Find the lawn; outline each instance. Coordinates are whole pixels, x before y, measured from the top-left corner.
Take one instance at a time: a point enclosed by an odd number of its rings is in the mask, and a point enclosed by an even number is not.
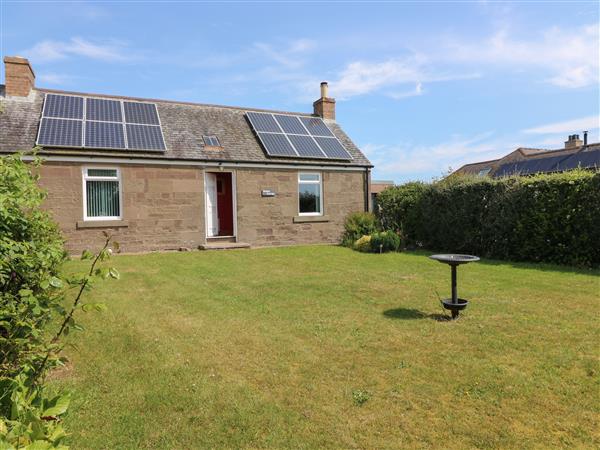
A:
[[[357,253],[340,247],[308,246],[288,248],[117,256],[113,261],[123,278],[100,284],[91,297],[107,302],[107,312],[83,314],[86,332],[69,336],[78,349],[68,349],[69,366],[53,375],[53,385],[71,390],[75,396],[67,421],[72,449],[300,448],[593,448],[599,446],[599,309],[600,273],[558,267],[485,261],[459,268],[459,295],[473,301],[458,321],[444,321],[436,292],[445,296],[449,289],[449,268],[416,253],[378,255]],[[72,262],[70,270],[84,267],[81,262]]]

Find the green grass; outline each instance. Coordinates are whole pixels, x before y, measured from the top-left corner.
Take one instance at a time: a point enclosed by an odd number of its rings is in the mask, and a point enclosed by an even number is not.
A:
[[[86,332],[70,336],[79,349],[69,349],[70,368],[54,375],[53,385],[74,391],[74,399],[66,423],[73,449],[296,448],[592,448],[599,445],[599,273],[547,266],[482,261],[459,268],[459,295],[472,301],[458,322],[443,321],[436,291],[445,296],[449,289],[449,268],[420,254],[362,254],[338,247],[315,246],[237,251],[174,253],[116,257],[113,261],[123,279],[99,284],[91,297],[107,302],[108,312],[82,314]],[[79,262],[70,264],[70,269],[84,268]]]

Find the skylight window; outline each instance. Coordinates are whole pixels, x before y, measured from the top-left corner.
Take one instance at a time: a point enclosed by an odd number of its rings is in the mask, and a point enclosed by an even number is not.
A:
[[[204,144],[205,146],[214,147],[220,147],[221,145],[216,135],[204,135],[203,138]]]
[[[487,176],[491,170],[491,168],[487,167],[489,168],[485,168],[479,171],[478,176],[483,177],[483,176]]]

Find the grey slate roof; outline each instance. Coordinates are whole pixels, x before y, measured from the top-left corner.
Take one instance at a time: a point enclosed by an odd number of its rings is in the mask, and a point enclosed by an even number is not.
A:
[[[600,144],[592,144],[575,152],[567,153],[562,153],[558,155],[547,152],[551,154],[545,156],[507,163],[501,165],[494,171],[493,176],[497,178],[516,174],[521,175],[529,175],[539,173],[545,173],[560,172],[577,168],[590,169],[600,169]]]
[[[267,157],[245,117],[246,111],[265,111],[257,109],[134,98],[133,100],[150,101],[156,103],[162,126],[167,148],[165,152],[142,152],[103,150],[44,148],[42,153],[94,156],[120,156],[130,158],[147,158],[180,160],[308,164],[372,167],[367,159],[335,121],[325,121],[353,157],[352,161],[340,161],[317,159],[279,158]],[[14,152],[20,150],[30,150],[35,145],[45,92],[119,99],[132,98],[39,89],[33,89],[28,98],[6,97],[2,85],[0,96],[0,152]],[[217,135],[223,148],[221,151],[205,151],[202,135]],[[284,114],[312,115],[277,111]]]

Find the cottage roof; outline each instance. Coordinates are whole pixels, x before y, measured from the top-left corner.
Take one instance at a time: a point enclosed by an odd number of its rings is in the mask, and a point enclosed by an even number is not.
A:
[[[259,163],[283,163],[372,167],[370,162],[336,122],[332,120],[324,121],[349,152],[353,159],[348,161],[313,159],[276,158],[267,156],[252,129],[245,116],[247,111],[266,111],[261,109],[150,99],[71,92],[34,88],[27,97],[5,96],[3,85],[0,90],[0,152],[13,152],[21,150],[28,150],[35,146],[45,93],[52,93],[98,97],[120,100],[136,100],[156,103],[160,118],[167,149],[164,153],[150,152],[92,149],[44,148],[40,153],[86,156],[102,156],[175,160],[215,161]],[[217,135],[223,149],[217,150],[204,146],[203,135]],[[280,111],[267,111],[288,114],[311,116],[311,114]]]

